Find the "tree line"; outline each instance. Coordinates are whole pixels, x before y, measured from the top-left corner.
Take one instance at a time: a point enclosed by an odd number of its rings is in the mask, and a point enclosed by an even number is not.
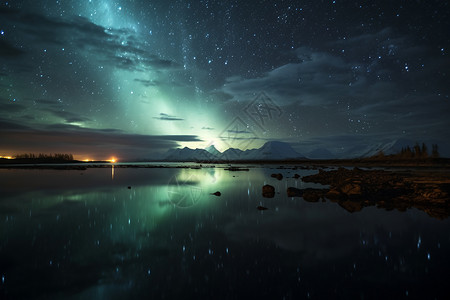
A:
[[[73,155],[71,154],[58,153],[50,154],[39,153],[39,154],[30,153],[27,153],[23,154],[18,154],[14,157],[17,159],[31,159],[50,160],[56,160],[69,161],[73,161]]]

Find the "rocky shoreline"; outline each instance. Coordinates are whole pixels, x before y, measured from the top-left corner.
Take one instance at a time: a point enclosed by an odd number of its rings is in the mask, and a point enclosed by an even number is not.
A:
[[[291,197],[302,197],[307,201],[314,202],[327,199],[337,203],[349,212],[359,211],[367,206],[375,206],[389,210],[396,209],[403,211],[409,208],[415,207],[438,219],[446,219],[450,214],[450,174],[446,172],[416,171],[396,171],[351,169],[340,168],[330,171],[319,170],[318,174],[302,177],[303,182],[318,183],[331,186],[325,189],[305,189],[287,188],[287,194]]]

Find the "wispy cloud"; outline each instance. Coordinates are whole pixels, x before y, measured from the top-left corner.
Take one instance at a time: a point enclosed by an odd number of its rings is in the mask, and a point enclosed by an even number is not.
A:
[[[70,123],[76,123],[87,122],[92,121],[88,118],[72,112],[59,110],[53,109],[48,109],[45,111],[47,111],[56,116],[65,120],[65,122]]]
[[[153,119],[161,120],[166,121],[181,121],[185,119],[179,117],[170,115],[165,113],[160,113],[158,117],[153,117]]]

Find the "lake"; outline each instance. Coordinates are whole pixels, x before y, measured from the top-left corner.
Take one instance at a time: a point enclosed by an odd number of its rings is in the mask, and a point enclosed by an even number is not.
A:
[[[433,218],[414,208],[404,212],[368,207],[352,214],[331,201],[311,203],[299,198],[289,198],[286,194],[287,187],[322,187],[292,178],[296,172],[302,176],[316,174],[317,170],[280,170],[273,166],[252,167],[249,171],[228,171],[222,166],[197,168],[123,168],[118,166],[83,170],[0,169],[0,299],[234,299],[240,298],[295,299],[378,299],[382,298],[409,299],[449,299],[448,285],[450,264],[450,221]],[[274,185],[276,193],[274,198],[262,198],[262,186],[266,184]],[[271,173],[282,173],[284,177],[281,181],[271,177]],[[265,206],[268,210],[258,210],[256,206]],[[222,196],[210,195],[219,190]]]

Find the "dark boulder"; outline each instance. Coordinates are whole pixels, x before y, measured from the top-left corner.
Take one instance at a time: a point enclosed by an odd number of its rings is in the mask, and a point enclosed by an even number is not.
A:
[[[275,195],[275,188],[273,186],[269,185],[264,185],[262,189],[262,193],[263,197],[268,198],[273,198]]]
[[[302,197],[305,201],[310,202],[318,202],[320,199],[324,199],[325,193],[329,190],[325,189],[318,189],[308,188],[303,190],[303,194]]]
[[[282,180],[283,179],[283,175],[280,173],[276,173],[278,174],[271,174],[271,177],[275,178],[279,180]]]

